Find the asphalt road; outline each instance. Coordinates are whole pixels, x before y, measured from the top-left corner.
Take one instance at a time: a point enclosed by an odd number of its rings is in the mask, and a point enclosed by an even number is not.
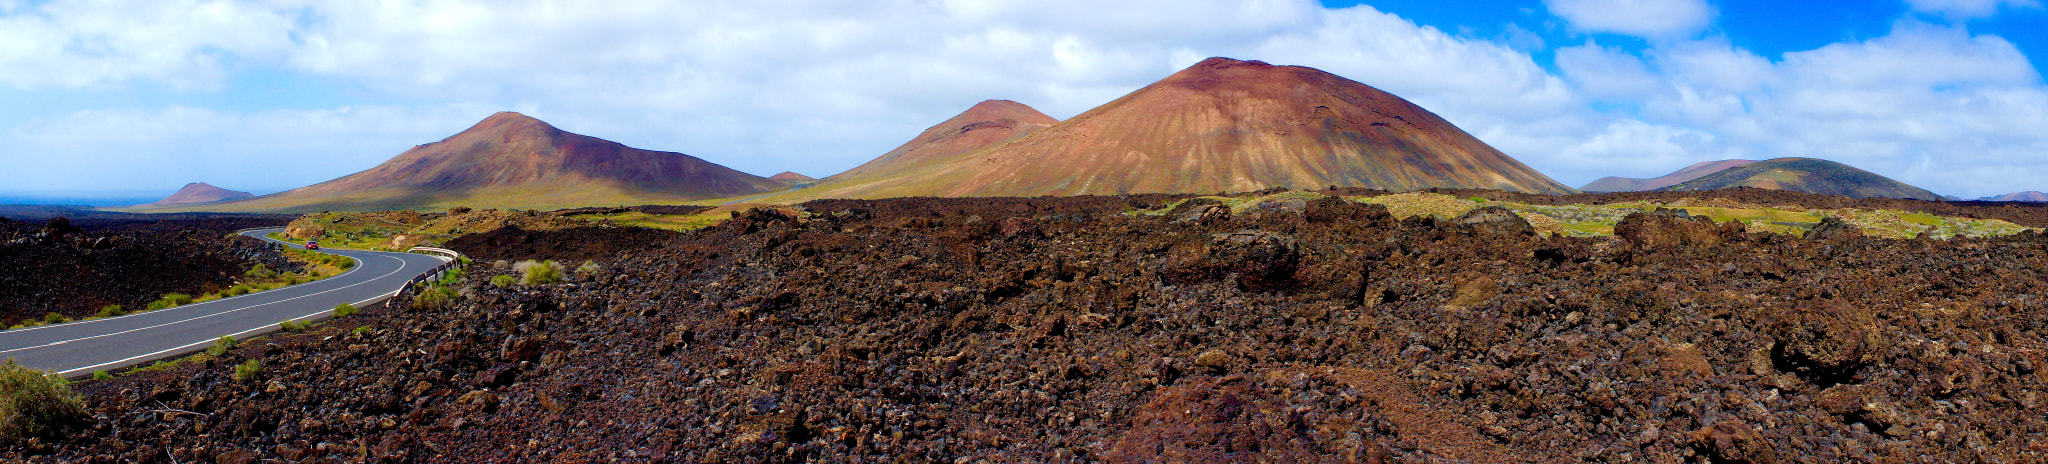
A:
[[[204,350],[222,335],[234,335],[237,339],[278,330],[280,323],[289,320],[309,321],[330,317],[335,306],[345,303],[361,306],[390,296],[412,279],[445,262],[450,258],[424,254],[344,250],[320,250],[356,259],[357,265],[338,276],[269,291],[124,316],[28,328],[0,331],[0,357],[12,358],[18,365],[53,372],[69,378],[85,377],[96,371],[117,369]],[[272,242],[262,235],[283,230],[279,228],[248,231],[242,234]]]

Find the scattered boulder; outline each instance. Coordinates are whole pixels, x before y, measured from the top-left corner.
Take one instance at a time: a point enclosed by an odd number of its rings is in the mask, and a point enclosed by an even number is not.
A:
[[[1614,228],[1615,235],[1639,248],[1659,248],[1681,246],[1700,248],[1710,248],[1741,237],[1745,231],[1745,226],[1740,221],[1729,221],[1718,226],[1708,217],[1691,215],[1685,210],[1659,208],[1651,212],[1632,213],[1623,218]]]
[[[1810,240],[1842,240],[1859,238],[1864,235],[1861,228],[1835,217],[1826,217],[1804,234],[1804,238]]]
[[[1536,235],[1536,231],[1527,220],[1510,210],[1499,206],[1486,206],[1469,210],[1452,221],[1461,225],[1470,227],[1484,234],[1510,235],[1517,236],[1531,236]]]

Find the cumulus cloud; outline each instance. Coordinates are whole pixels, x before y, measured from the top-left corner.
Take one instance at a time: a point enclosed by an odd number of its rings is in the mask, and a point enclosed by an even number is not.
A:
[[[1713,9],[1703,0],[1545,0],[1544,4],[1553,14],[1566,20],[1574,29],[1591,32],[1608,32],[1648,38],[1661,38],[1690,35],[1701,31],[1710,24],[1714,14]]]
[[[293,78],[338,81],[369,104],[238,111],[193,105],[51,113],[0,131],[0,143],[35,162],[0,174],[0,185],[154,183],[169,189],[197,179],[256,191],[304,185],[369,167],[414,145],[443,138],[498,110],[520,110],[569,130],[649,149],[679,151],[759,175],[793,169],[817,177],[858,165],[982,99],[1016,99],[1056,117],[1071,117],[1212,55],[1320,68],[1406,97],[1560,181],[1576,185],[1604,175],[1658,175],[1697,161],[1735,157],[1815,156],[1842,161],[1948,193],[1978,195],[2044,188],[2017,180],[1972,179],[1982,173],[2047,173],[2048,89],[2011,42],[1959,28],[1904,22],[1887,35],[1767,58],[1718,37],[1696,37],[1712,22],[1713,9],[1699,0],[1549,0],[1545,5],[1575,30],[1652,37],[1646,52],[1585,43],[1555,50],[1555,74],[1530,55],[1543,41],[1516,26],[1494,39],[1448,33],[1369,6],[1328,9],[1307,0],[1141,0],[889,0],[860,4],[813,0],[745,2],[609,2],[437,0],[338,3],[307,0],[221,0],[0,2],[0,86],[43,92],[98,92],[105,88],[163,86],[191,93],[241,97],[233,78],[252,69]],[[104,166],[132,166],[135,174],[116,173]],[[240,171],[245,182],[215,176]]]

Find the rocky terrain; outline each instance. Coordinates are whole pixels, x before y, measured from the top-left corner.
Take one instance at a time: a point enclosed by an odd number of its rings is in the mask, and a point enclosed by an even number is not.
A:
[[[216,359],[78,385],[94,414],[63,437],[11,445],[0,459],[40,462],[1525,462],[2037,462],[2048,459],[2044,327],[2048,240],[2033,232],[1995,239],[1905,240],[1871,238],[1837,221],[1824,221],[1805,237],[1758,233],[1674,211],[1634,214],[1605,238],[1541,237],[1511,211],[1481,207],[1449,221],[1420,215],[1397,221],[1383,207],[1329,198],[1265,202],[1238,210],[1197,198],[1160,215],[1141,215],[1187,196],[825,201],[746,212],[727,222],[614,255],[558,284],[494,286],[488,278],[513,271],[480,261],[457,286],[461,296],[443,308],[376,308],[307,333],[259,339]],[[230,367],[260,361],[261,374],[237,380]],[[548,241],[616,240],[603,234],[564,234]],[[2040,224],[2040,209],[2014,210],[2015,222]],[[1737,191],[1795,202],[1840,200]],[[561,259],[508,245],[493,252]]]
[[[244,237],[227,237],[242,228],[281,225],[289,218],[252,216],[156,220],[134,219],[93,219],[76,221],[61,217],[40,221],[0,220],[0,275],[0,326],[55,312],[74,319],[93,315],[105,305],[121,305],[135,311],[166,293],[178,292],[196,295],[232,286],[251,266],[261,263],[274,270],[296,269],[281,254],[265,243]]]

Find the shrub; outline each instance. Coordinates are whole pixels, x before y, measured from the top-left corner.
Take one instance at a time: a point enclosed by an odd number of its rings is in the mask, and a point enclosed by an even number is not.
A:
[[[0,440],[17,441],[28,438],[49,436],[63,426],[81,420],[86,413],[81,397],[69,389],[69,382],[59,377],[17,365],[10,359],[0,366]]]
[[[365,325],[363,326],[358,326],[350,332],[359,335],[367,334],[375,329],[371,326]]]
[[[490,283],[494,286],[499,287],[506,287],[511,286],[517,283],[517,279],[510,275],[503,274],[494,276],[490,279]]]
[[[245,272],[245,276],[262,279],[267,279],[277,277],[277,272],[270,269],[263,263],[257,263]]]
[[[308,327],[307,323],[294,320],[287,320],[280,323],[280,329],[285,332],[290,333],[295,333],[304,331]]]
[[[334,310],[333,316],[336,318],[341,318],[354,315],[360,312],[360,310],[352,305],[347,303],[344,303],[337,306]]]
[[[53,324],[69,322],[71,319],[59,313],[53,312],[47,312],[42,318],[42,324]]]
[[[559,282],[563,279],[560,267],[552,261],[538,261],[528,260],[517,263],[513,266],[514,270],[522,274],[520,283],[526,285],[546,284]]]
[[[346,270],[352,268],[355,264],[354,260],[343,257],[342,258],[334,260],[334,266],[339,269]]]
[[[441,286],[425,286],[414,296],[412,304],[414,309],[437,310],[445,309],[454,299],[457,295],[453,289]]]
[[[180,293],[167,293],[161,298],[151,303],[147,307],[148,310],[152,310],[165,309],[191,303],[193,299],[191,295]]]
[[[578,278],[589,279],[603,272],[603,268],[591,261],[585,261],[575,269],[574,273]]]
[[[240,381],[245,381],[258,378],[263,372],[263,365],[258,359],[250,359],[233,367],[233,379]]]
[[[220,357],[226,355],[237,343],[233,336],[222,336],[214,342],[214,344],[206,350],[207,354],[213,357]]]
[[[117,317],[127,314],[123,307],[120,305],[107,305],[99,309],[97,313],[97,317]]]
[[[106,371],[102,370],[97,370],[92,375],[92,380],[97,381],[109,380],[114,379],[112,375]]]

